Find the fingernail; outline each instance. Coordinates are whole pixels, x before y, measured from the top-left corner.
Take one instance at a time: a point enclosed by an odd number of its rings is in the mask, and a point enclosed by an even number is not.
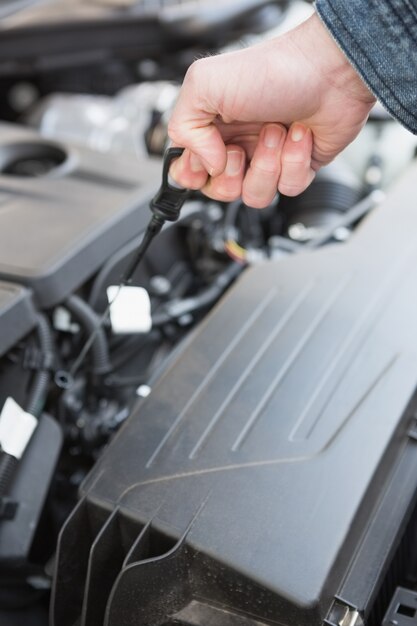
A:
[[[264,138],[264,143],[265,147],[270,148],[277,148],[279,145],[282,137],[282,133],[280,128],[276,126],[269,126],[265,129]]]
[[[204,171],[204,167],[199,157],[197,156],[193,153],[192,154],[191,152],[189,162],[190,160],[190,167],[193,173],[198,173]]]
[[[237,175],[240,171],[242,166],[243,156],[242,152],[236,151],[230,151],[227,155],[227,161],[225,171],[226,176],[233,176]]]
[[[293,142],[299,142],[303,140],[305,136],[306,132],[306,128],[304,126],[297,124],[296,124],[292,127],[291,132],[291,138]]]

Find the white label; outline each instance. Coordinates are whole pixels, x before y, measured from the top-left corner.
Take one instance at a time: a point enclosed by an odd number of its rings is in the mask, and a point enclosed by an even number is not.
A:
[[[9,396],[4,405],[0,415],[0,444],[4,451],[18,459],[22,456],[33,433],[37,425],[37,419],[32,415],[26,412]]]

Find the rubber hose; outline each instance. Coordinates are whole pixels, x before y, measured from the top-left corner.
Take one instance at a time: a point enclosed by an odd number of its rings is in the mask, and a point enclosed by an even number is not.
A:
[[[180,300],[167,303],[165,310],[152,316],[152,322],[154,326],[160,326],[174,320],[179,318],[184,315],[191,314],[214,303],[237,277],[242,272],[243,268],[239,263],[231,263],[227,269],[214,279],[212,285],[197,295]]]
[[[38,338],[43,360],[43,366],[37,373],[30,393],[26,411],[38,418],[42,411],[45,399],[47,394],[49,382],[51,376],[50,371],[52,367],[55,355],[55,349],[53,335],[50,325],[46,317],[42,314],[38,314],[37,319],[37,330]]]
[[[16,469],[18,465],[18,460],[13,456],[1,450],[0,455],[0,498],[8,495],[10,488]]]
[[[68,309],[80,323],[84,328],[88,336],[94,333],[94,341],[92,345],[91,352],[93,364],[93,374],[105,374],[112,370],[109,354],[107,338],[104,329],[100,327],[100,318],[86,302],[76,295],[72,295],[65,300],[65,305]]]

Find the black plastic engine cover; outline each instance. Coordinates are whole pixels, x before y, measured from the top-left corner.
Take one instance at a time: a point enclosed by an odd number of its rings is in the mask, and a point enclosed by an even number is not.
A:
[[[355,624],[356,607],[366,620],[401,537],[414,502],[417,480],[417,447],[410,429],[417,377],[417,210],[414,191],[417,171],[415,166],[382,206],[369,217],[349,243],[250,268],[188,342],[183,351],[123,427],[83,486],[83,498],[61,533],[52,606],[54,626],[90,625],[125,626],[182,624],[212,626],[260,624],[318,625],[325,619],[339,623],[347,610],[345,622]],[[344,590],[343,601],[334,597]]]
[[[31,294],[27,289],[15,284],[0,281],[0,357],[8,351],[15,343],[21,339],[33,329],[36,323],[36,317],[31,298]]]
[[[109,256],[144,229],[149,218],[148,201],[160,184],[161,164],[148,159],[128,161],[73,146],[56,144],[45,140],[32,131],[12,125],[0,124],[0,277],[30,286],[39,305],[46,308],[57,304],[79,287],[98,269]]]

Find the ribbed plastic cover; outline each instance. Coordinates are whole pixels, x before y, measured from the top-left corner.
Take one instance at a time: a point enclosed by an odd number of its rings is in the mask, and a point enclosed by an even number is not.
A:
[[[139,405],[84,484],[82,501],[61,534],[52,611],[55,626],[89,625],[126,626],[175,624],[212,625],[278,624],[318,626],[326,616],[362,545],[371,521],[379,517],[393,470],[407,447],[408,406],[417,382],[417,211],[414,190],[417,171],[415,166],[387,202],[370,217],[349,243],[251,268],[203,323],[145,401]],[[390,500],[383,533],[375,535],[374,558],[367,564],[373,575],[357,581],[357,587],[376,589],[404,515],[396,500]],[[413,460],[417,460],[417,447],[410,447]]]

